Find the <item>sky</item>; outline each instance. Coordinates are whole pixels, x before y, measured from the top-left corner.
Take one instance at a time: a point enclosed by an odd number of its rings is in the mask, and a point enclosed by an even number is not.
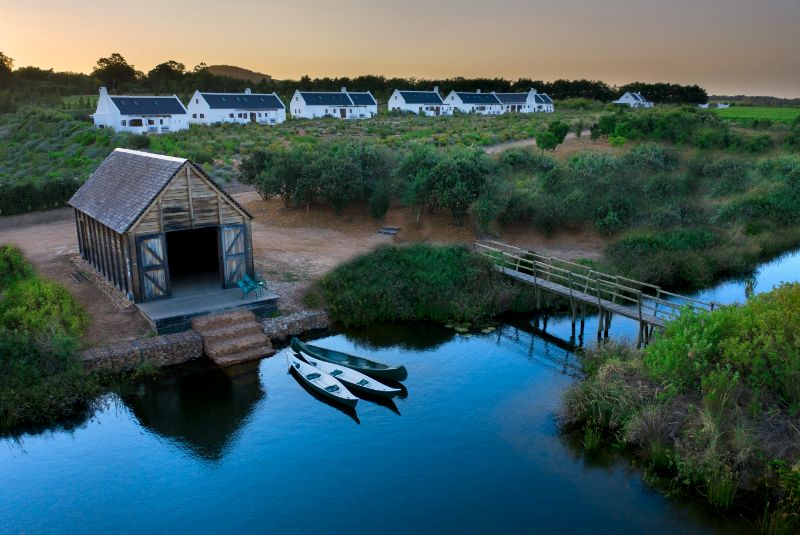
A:
[[[89,73],[99,57],[118,52],[144,73],[156,64],[173,58],[190,68],[198,63],[236,65],[283,78],[377,74],[415,78],[479,77],[531,78],[543,80],[589,78],[619,85],[634,81],[700,84],[712,94],[740,94],[800,97],[800,0],[483,0],[195,0],[191,2],[168,0],[79,0],[0,0],[0,50],[15,60],[15,67],[29,66]]]

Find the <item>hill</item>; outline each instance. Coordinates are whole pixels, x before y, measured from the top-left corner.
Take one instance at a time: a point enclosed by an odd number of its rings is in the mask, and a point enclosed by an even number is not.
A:
[[[270,75],[253,71],[245,68],[227,65],[213,65],[208,67],[209,71],[214,74],[250,81],[254,83],[260,83],[263,79],[272,80]]]

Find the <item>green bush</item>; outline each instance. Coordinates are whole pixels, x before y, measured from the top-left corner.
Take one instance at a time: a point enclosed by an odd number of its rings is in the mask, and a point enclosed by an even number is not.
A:
[[[15,245],[2,245],[0,248],[0,291],[4,290],[13,283],[19,280],[29,278],[34,275],[34,270],[32,265],[28,260],[24,258],[21,251]]]
[[[668,325],[663,336],[647,348],[644,359],[647,370],[656,381],[668,381],[678,388],[696,388],[713,380],[719,382],[720,370],[730,370],[752,389],[769,393],[800,410],[800,284],[785,284],[771,292],[758,295],[742,306],[724,307],[714,312],[686,312]]]
[[[348,326],[366,325],[377,322],[440,321],[476,322],[489,318],[508,310],[528,310],[533,302],[531,289],[515,284],[495,271],[492,264],[487,258],[476,255],[465,248],[454,246],[435,246],[419,244],[406,247],[382,247],[342,265],[321,279],[318,286],[330,315],[335,322]]]
[[[16,282],[7,289],[3,298],[0,302],[0,325],[8,329],[40,333],[56,330],[70,336],[80,336],[84,332],[89,320],[85,312],[64,287],[56,282],[37,277],[33,277]]]

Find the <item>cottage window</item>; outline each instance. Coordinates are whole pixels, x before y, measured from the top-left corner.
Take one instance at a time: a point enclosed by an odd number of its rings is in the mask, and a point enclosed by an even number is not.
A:
[[[197,118],[197,114],[196,113],[191,116],[196,119]]]
[[[199,99],[196,99],[196,104],[199,104]]]
[[[204,118],[204,114],[201,113],[200,116],[200,118]]]
[[[122,120],[121,123],[122,126],[126,126],[126,122],[127,122],[126,120]],[[102,125],[101,126],[102,128]]]
[[[149,124],[147,125],[153,125],[155,124],[153,119],[148,119],[147,123]]]
[[[159,119],[159,124],[162,125],[163,125],[163,119]]]
[[[230,113],[229,116],[229,118],[234,118],[234,114],[232,113]]]
[[[129,121],[129,125],[133,127],[139,127],[143,126],[143,120],[141,119],[132,119]]]

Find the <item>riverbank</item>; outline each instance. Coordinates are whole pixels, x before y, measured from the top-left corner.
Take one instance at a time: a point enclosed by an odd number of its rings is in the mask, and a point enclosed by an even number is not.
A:
[[[674,490],[696,494],[722,511],[739,504],[756,505],[764,510],[757,527],[764,533],[788,533],[800,527],[800,364],[800,284],[789,284],[753,298],[740,307],[725,307],[713,312],[685,313],[642,352],[617,344],[601,346],[584,354],[582,361],[585,378],[565,392],[561,414],[562,428],[582,432],[584,449],[589,453],[605,444],[626,448],[642,459],[649,477]]]

